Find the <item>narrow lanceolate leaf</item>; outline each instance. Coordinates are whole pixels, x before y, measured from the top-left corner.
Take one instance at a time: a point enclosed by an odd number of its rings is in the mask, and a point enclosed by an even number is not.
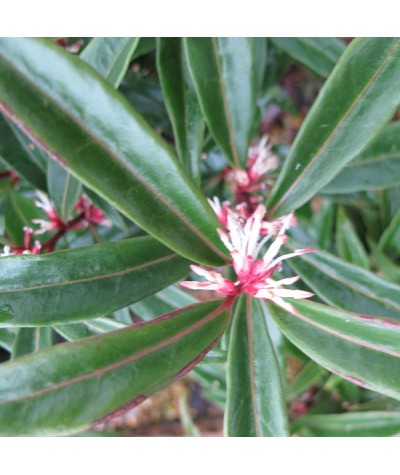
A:
[[[14,359],[30,353],[33,353],[48,347],[52,345],[52,327],[37,327],[35,328],[22,328],[18,329],[12,350],[12,358]]]
[[[338,211],[336,225],[336,241],[340,257],[345,261],[359,266],[365,269],[369,269],[369,259],[366,251],[351,222],[347,217],[343,209],[339,207]]]
[[[400,286],[390,283],[359,267],[348,263],[326,252],[318,251],[291,260],[288,264],[324,302],[349,311],[400,319]]]
[[[257,436],[264,437],[287,436],[287,418],[285,410],[285,399],[279,366],[266,325],[264,314],[258,301],[249,297],[242,296],[238,303],[234,318],[229,345],[227,381],[227,404],[224,423],[226,436],[251,437]]]
[[[327,78],[340,58],[345,49],[345,44],[340,40],[336,38],[320,37],[276,37],[270,39],[274,44],[285,52],[295,60],[323,78]]]
[[[291,301],[297,311],[297,315],[290,314],[274,305],[268,305],[273,317],[287,338],[312,359],[330,371],[355,384],[381,393],[400,400],[400,352],[399,348],[400,326],[398,321],[380,317],[374,317],[355,314],[339,310],[309,301]]]
[[[200,162],[204,131],[204,122],[192,80],[189,73],[187,62],[184,52],[183,40],[179,38],[160,38],[158,42],[157,55],[157,67],[166,105],[173,127],[175,140],[179,158],[187,171],[196,181],[200,181]]]
[[[288,398],[291,400],[299,396],[312,386],[314,386],[320,383],[325,379],[329,373],[316,363],[314,361],[310,360],[300,371],[295,378],[291,383],[288,388]]]
[[[31,157],[28,151],[18,139],[8,121],[0,114],[0,158],[14,171],[20,176],[24,178],[34,186],[42,190],[46,190],[46,178],[43,170]]]
[[[85,184],[113,204],[124,214],[138,223],[141,227],[184,256],[203,264],[219,265],[228,259],[216,231],[218,222],[203,196],[186,174],[167,146],[120,94],[79,59],[43,39],[35,38],[2,38],[0,42],[0,65],[2,72],[0,80],[0,109],[46,150],[53,159],[62,163]]]
[[[400,256],[400,210],[393,218],[390,224],[383,234],[378,244],[379,251],[385,251],[391,253],[393,253],[396,257]]]
[[[353,41],[345,50],[336,67],[323,87],[301,128],[276,184],[271,193],[268,204],[272,215],[281,215],[299,207],[306,202],[325,185],[351,160],[357,156],[382,128],[391,117],[400,103],[400,38],[361,38]]]
[[[169,312],[178,308],[198,302],[198,301],[194,296],[190,295],[181,289],[173,286],[171,286],[141,301],[131,305],[131,309],[143,320],[149,320],[161,314]]]
[[[390,412],[379,411],[375,412],[368,412],[356,413],[312,415],[303,417],[297,421],[294,427],[294,431],[303,427],[307,427],[311,432],[313,436],[320,437],[374,437],[393,436],[400,433],[400,412]]]
[[[186,260],[178,256],[153,238],[136,238],[114,243],[107,243],[61,251],[43,255],[23,255],[4,257],[0,260],[0,321],[6,326],[31,326],[70,322],[103,316],[152,294],[176,281],[187,273],[188,265]]]
[[[57,162],[53,160],[49,160],[47,174],[48,188],[50,197],[53,202],[58,215],[63,222],[67,222],[71,217],[72,212],[81,192],[82,188],[81,182],[71,175],[72,174]]]
[[[133,54],[139,42],[139,38],[135,37],[94,37],[80,55],[81,58],[94,69],[112,85],[117,88],[121,82],[129,66]]]
[[[59,435],[68,434],[87,428],[96,421],[102,422],[109,413],[122,412],[140,403],[147,397],[189,371],[214,345],[226,327],[230,311],[218,300],[188,307],[169,315],[165,315],[151,323],[135,325],[124,329],[74,342],[59,345],[2,365],[0,369],[1,392],[0,399],[0,434],[9,436],[22,435]]]
[[[254,44],[252,38],[185,38],[185,44],[189,67],[205,119],[213,137],[233,167],[240,168],[244,166],[246,161],[248,148],[253,130],[256,106],[256,77],[254,65]]]
[[[322,189],[323,193],[331,193],[335,194],[348,193],[378,189],[384,189],[400,185],[400,122],[398,121],[389,124],[363,152],[359,155],[346,167],[327,185]]]

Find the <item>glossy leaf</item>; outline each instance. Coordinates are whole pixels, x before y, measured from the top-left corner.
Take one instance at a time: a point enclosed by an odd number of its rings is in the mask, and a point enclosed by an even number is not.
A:
[[[346,164],[360,153],[389,120],[400,103],[400,38],[362,38],[354,40],[346,49],[333,72],[323,87],[301,128],[280,175],[269,197],[268,206],[271,215],[281,215],[289,212],[305,203],[333,178]]]
[[[113,311],[150,295],[184,276],[188,270],[188,263],[153,238],[136,238],[115,243],[108,243],[62,251],[41,255],[21,255],[2,258],[0,262],[0,274],[2,278],[0,288],[0,321],[7,326],[32,326],[71,322],[106,315]]]
[[[323,78],[327,78],[343,53],[345,49],[345,44],[340,40],[336,38],[322,37],[275,37],[270,39],[275,45],[284,51],[295,60]]]
[[[230,337],[228,357],[227,382],[227,403],[224,422],[226,435],[240,437],[252,437],[257,436],[264,437],[285,436],[287,432],[287,422],[285,408],[285,400],[279,366],[272,344],[261,307],[258,300],[243,296],[237,304]]]
[[[320,437],[376,437],[393,436],[400,433],[400,412],[385,412],[369,412],[355,413],[312,415],[302,417],[297,423],[294,429],[304,426],[311,431],[313,436]]]
[[[50,160],[48,164],[47,178],[48,184],[49,194],[58,215],[65,224],[71,217],[72,212],[82,190],[82,185],[77,179],[72,176],[70,172],[63,167],[57,162]]]
[[[28,153],[29,149],[25,148],[14,133],[13,128],[4,117],[0,113],[0,134],[1,138],[0,143],[0,156],[3,161],[6,162],[11,169],[24,178],[34,186],[42,190],[46,190],[46,179],[45,174],[41,166],[32,159],[30,154]]]
[[[124,214],[138,223],[141,227],[184,256],[205,264],[220,265],[226,260],[226,253],[217,235],[218,222],[203,196],[183,171],[169,149],[156,134],[117,92],[79,59],[43,39],[35,38],[2,38],[0,42],[0,66],[2,70],[0,81],[0,98],[2,110],[47,150],[54,160],[61,161],[84,183],[113,204]]]
[[[252,38],[185,38],[185,46],[190,70],[202,110],[210,131],[219,146],[233,167],[238,168],[245,166],[248,148],[254,128],[254,124],[256,101],[256,76],[254,66],[254,44]]]
[[[305,254],[287,262],[290,266],[324,302],[349,311],[389,317],[400,320],[400,286],[388,282],[372,273],[344,261],[326,252],[319,251],[314,253]],[[290,247],[301,247],[301,245],[292,246],[292,241]]]
[[[22,328],[18,329],[12,351],[12,358],[14,359],[30,353],[33,353],[48,347],[52,345],[52,327],[37,327],[35,328]]]
[[[343,209],[339,208],[337,216],[336,227],[336,241],[340,256],[343,260],[361,267],[365,269],[369,269],[369,259],[366,251],[351,222],[347,217]]]
[[[133,37],[97,37],[92,39],[88,45],[83,51],[80,56],[85,62],[91,66],[112,85],[117,88],[121,82],[129,66],[132,57],[139,42],[139,38]]]
[[[200,178],[200,163],[204,132],[204,122],[192,80],[189,73],[187,62],[184,52],[183,40],[179,38],[160,38],[158,42],[157,55],[157,67],[167,109],[173,126],[175,142],[180,160],[189,174],[199,182]]]
[[[339,310],[309,301],[291,301],[297,311],[297,315],[292,315],[272,304],[269,307],[273,317],[285,335],[289,339],[313,360],[330,371],[359,386],[373,390],[400,400],[400,354],[399,349],[400,325],[398,321],[389,319],[355,314]]]
[[[330,193],[337,194],[389,188],[400,184],[400,122],[393,122],[388,125],[376,138],[367,149],[366,149],[352,161],[329,183],[323,189],[323,193]]]
[[[212,301],[185,308],[170,315],[166,315],[151,323],[132,326],[128,328],[70,343],[61,344],[35,354],[23,357],[0,366],[0,380],[2,384],[0,399],[0,434],[9,436],[16,435],[64,435],[86,429],[96,421],[104,421],[105,416],[118,410],[125,411],[141,402],[147,397],[186,373],[206,354],[223,332],[227,324],[229,312],[219,301]]]

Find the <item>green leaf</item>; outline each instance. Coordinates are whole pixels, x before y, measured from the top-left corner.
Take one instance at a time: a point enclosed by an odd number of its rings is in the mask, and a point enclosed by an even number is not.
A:
[[[65,435],[86,429],[96,421],[101,422],[106,420],[105,416],[127,410],[143,401],[147,397],[188,372],[213,346],[228,324],[229,311],[221,301],[212,301],[185,308],[172,314],[164,316],[153,322],[134,326],[71,343],[61,344],[35,354],[26,356],[0,366],[1,393],[0,398],[0,434],[9,436],[22,435]]]
[[[78,58],[45,40],[37,38],[2,38],[0,42],[0,65],[2,72],[0,79],[0,104],[3,111],[45,148],[52,158],[64,163],[66,167],[84,183],[113,204],[124,214],[135,221],[145,230],[184,256],[203,264],[220,265],[227,260],[227,253],[217,235],[218,222],[201,192],[186,175],[168,147],[127,102],[123,97]]]
[[[48,165],[47,179],[50,198],[53,202],[56,211],[61,220],[65,223],[71,218],[72,212],[82,190],[82,185],[77,179],[73,177],[69,171],[53,160],[49,160]]]
[[[152,37],[140,37],[139,40],[138,44],[132,55],[132,56],[131,60],[138,59],[137,58],[146,54],[156,49],[156,38]]]
[[[93,319],[79,323],[59,324],[54,325],[53,327],[56,332],[68,341],[74,341],[94,335],[109,332],[118,329],[126,328],[126,324],[114,320],[106,317],[102,317]]]
[[[315,234],[316,241],[319,247],[324,250],[329,250],[331,246],[332,241],[332,237],[335,219],[335,210],[336,208],[334,204],[328,200],[323,200],[323,201],[319,209],[312,217],[312,229],[314,230]]]
[[[353,226],[352,222],[347,217],[343,209],[344,208],[339,208],[337,216],[336,227],[336,240],[340,256],[343,260],[361,267],[365,269],[369,269],[369,259],[365,249]]]
[[[352,413],[321,415],[312,415],[303,417],[297,421],[294,430],[299,429],[304,426],[311,431],[313,436],[320,437],[377,437],[392,436],[400,433],[400,412],[374,412]]]
[[[184,53],[183,40],[179,38],[160,38],[158,42],[157,55],[157,67],[165,101],[173,127],[176,146],[180,160],[189,174],[199,182],[200,178],[200,162],[204,132],[204,122],[192,80],[189,73],[187,62]]]
[[[287,262],[290,266],[324,302],[349,311],[400,319],[400,286],[388,282],[367,271],[346,262],[326,252],[320,251],[313,253],[305,254]],[[290,248],[302,246],[293,246],[294,242],[290,240]]]
[[[252,38],[188,38],[184,40],[190,70],[202,110],[210,131],[219,146],[233,167],[238,168],[245,167],[248,148],[254,128],[254,123],[256,107],[256,78],[254,62],[254,43]]]
[[[323,188],[322,192],[329,194],[353,193],[355,192],[379,189],[384,189],[400,185],[400,121],[389,124],[364,151],[360,154],[329,183]]]
[[[12,358],[14,359],[30,353],[33,353],[48,347],[52,345],[52,327],[37,327],[35,328],[19,328],[17,332],[15,340],[12,351]]]
[[[295,60],[323,78],[327,78],[343,53],[345,49],[345,44],[340,40],[336,38],[320,37],[292,37],[288,38],[280,37],[270,38],[274,44],[285,52]]]
[[[79,56],[112,85],[117,89],[125,75],[131,61],[131,59],[139,43],[139,38],[121,37],[97,37],[92,39],[88,45]]]
[[[265,318],[259,302],[248,296],[242,296],[237,305],[233,322],[229,344],[227,378],[227,403],[224,422],[226,435],[236,437],[252,437],[257,436],[264,437],[285,436],[287,432],[287,418],[285,408],[285,402],[280,371],[278,363],[267,328]]]
[[[0,273],[2,277],[0,287],[0,321],[7,326],[31,326],[70,322],[103,316],[154,293],[182,277],[188,272],[188,263],[152,238],[147,237],[125,240],[115,243],[105,243],[40,255],[21,255],[1,258],[0,263]]]
[[[299,396],[305,392],[312,386],[320,383],[329,373],[320,366],[313,361],[311,359],[300,371],[295,378],[290,384],[288,388],[288,399],[292,400]]]
[[[14,343],[16,335],[17,329],[13,328],[0,328],[0,347],[5,349],[6,350],[11,353]]]
[[[172,286],[158,292],[158,293],[136,303],[131,305],[131,309],[143,320],[149,320],[157,316],[187,305],[188,305],[198,302],[196,298],[181,289],[174,286]]]
[[[5,223],[7,235],[12,243],[15,245],[22,246],[24,245],[24,226],[33,229],[38,229],[38,225],[32,222],[33,219],[45,219],[47,218],[42,209],[38,208],[32,200],[17,192],[10,190],[7,195],[7,207],[5,213]],[[47,233],[43,235],[46,237]]]
[[[382,128],[391,117],[400,103],[400,38],[362,38],[354,40],[346,49],[333,72],[323,87],[301,128],[280,175],[271,193],[267,204],[271,215],[280,215],[288,213],[304,204],[324,186],[351,160],[357,156]]]
[[[34,186],[42,190],[46,190],[46,178],[42,168],[36,162],[32,160],[31,155],[27,152],[30,150],[23,146],[15,134],[13,128],[4,117],[0,113],[0,134],[1,138],[0,143],[0,156],[2,160],[20,176],[24,178]]]
[[[393,254],[398,258],[400,255],[400,212],[399,210],[393,218],[390,224],[381,237],[378,244],[378,249],[382,252],[388,252]]]
[[[359,386],[373,390],[400,400],[400,354],[399,349],[400,325],[398,321],[377,317],[353,314],[309,301],[291,301],[297,312],[295,316],[272,304],[268,305],[273,317],[285,335],[308,356],[322,366],[341,377]]]

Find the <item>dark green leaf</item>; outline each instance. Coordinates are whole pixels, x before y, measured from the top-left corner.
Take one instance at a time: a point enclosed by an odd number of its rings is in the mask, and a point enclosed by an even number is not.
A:
[[[57,214],[65,224],[71,217],[72,212],[81,192],[82,188],[81,183],[71,175],[69,171],[53,160],[49,160],[47,176],[49,193],[50,197],[54,204]]]
[[[185,308],[170,315],[166,315],[154,322],[134,326],[71,343],[61,344],[0,366],[1,395],[0,400],[0,434],[9,436],[22,435],[64,435],[86,429],[96,421],[104,421],[107,414],[114,413],[120,408],[124,411],[138,404],[147,397],[186,373],[210,350],[227,326],[229,310],[219,301],[212,301]]]
[[[18,329],[12,351],[12,358],[14,359],[22,356],[26,354],[33,353],[48,347],[52,345],[52,331],[51,327],[37,327],[35,328],[22,328]]]
[[[196,181],[200,181],[200,159],[203,141],[204,129],[204,122],[192,80],[190,76],[183,48],[183,40],[179,38],[159,38],[157,53],[157,66],[165,101],[173,127],[176,147],[181,161],[188,172]]]
[[[267,328],[264,315],[258,300],[242,296],[237,305],[234,318],[229,345],[227,377],[227,405],[225,415],[225,431],[227,436],[246,437],[258,436],[263,437],[286,436],[287,432],[287,423],[285,407],[285,397],[283,391],[281,375],[278,363]]]
[[[151,296],[132,305],[131,308],[142,320],[149,320],[164,313],[169,312],[178,308],[198,302],[197,299],[181,289],[174,286],[164,289],[156,294]]]
[[[34,201],[24,196],[20,193],[10,190],[7,196],[7,207],[5,213],[5,222],[7,235],[12,243],[15,245],[22,246],[24,245],[24,228],[27,227],[33,229],[38,229],[38,225],[32,222],[33,219],[47,219],[43,211],[35,205]]]
[[[334,414],[324,415],[313,415],[302,417],[296,424],[295,429],[305,425],[311,431],[313,436],[320,437],[375,437],[392,436],[400,433],[400,412],[364,412],[362,413]]]
[[[319,251],[314,253],[305,254],[290,260],[289,265],[323,301],[331,305],[350,311],[374,315],[378,315],[400,319],[400,287],[384,280],[372,273],[344,261],[326,252]],[[291,241],[291,248],[300,246],[293,246]]]
[[[11,353],[14,343],[16,335],[17,329],[13,328],[0,328],[0,347],[3,348]]]
[[[360,154],[329,183],[322,189],[323,193],[331,193],[335,194],[356,192],[369,190],[389,188],[400,184],[400,122],[393,122],[388,125],[376,138],[367,149]]]
[[[400,355],[398,342],[400,337],[400,325],[398,321],[377,317],[353,314],[309,301],[290,301],[297,311],[296,315],[291,314],[272,304],[269,307],[273,317],[285,335],[289,339],[313,360],[330,371],[359,386],[373,390],[400,400]]]
[[[23,255],[1,258],[0,263],[0,274],[2,278],[0,288],[0,319],[8,326],[20,326],[45,325],[70,322],[106,315],[113,311],[150,295],[184,276],[188,270],[188,263],[152,238],[137,238],[114,243],[107,243],[61,251],[43,255]]]
[[[296,376],[294,380],[290,384],[288,388],[288,398],[293,399],[299,396],[312,386],[320,383],[329,373],[316,363],[314,361],[310,360],[301,370]]]
[[[117,89],[127,70],[139,42],[139,38],[119,37],[97,37],[92,39],[88,45],[83,51],[79,57],[92,67],[113,86]]]
[[[379,250],[391,253],[398,257],[400,256],[400,210],[393,218],[390,224],[383,234],[378,244]]]
[[[129,105],[123,97],[78,58],[40,38],[2,38],[0,42],[0,65],[2,72],[0,79],[0,97],[2,110],[46,149],[53,158],[63,163],[84,183],[113,204],[123,213],[135,221],[144,229],[184,256],[204,264],[219,265],[228,259],[216,231],[218,222],[203,196],[184,172],[168,148],[157,135]]]
[[[362,38],[354,40],[346,49],[337,66],[325,84],[302,126],[280,175],[269,197],[268,205],[271,215],[281,215],[296,209],[306,202],[325,185],[351,160],[357,156],[382,128],[391,117],[400,103],[400,38]]]
[[[276,37],[270,39],[274,44],[284,51],[290,56],[301,64],[305,66],[313,72],[322,77],[327,78],[338,61],[345,49],[345,44],[340,40],[336,38],[320,37]]]
[[[254,122],[256,106],[256,75],[254,69],[254,43],[252,38],[185,38],[185,45],[190,70],[202,110],[210,131],[217,143],[234,168],[240,168],[245,165],[250,141],[254,128]]]
[[[361,267],[365,269],[369,269],[369,259],[365,249],[356,232],[351,221],[347,217],[343,209],[339,208],[337,216],[336,227],[336,241],[340,257],[346,261]]]
[[[1,138],[0,143],[0,156],[3,161],[7,163],[9,167],[32,184],[34,186],[42,190],[46,190],[46,179],[45,174],[41,166],[32,160],[29,149],[25,148],[15,134],[13,128],[4,117],[0,113],[0,134]]]

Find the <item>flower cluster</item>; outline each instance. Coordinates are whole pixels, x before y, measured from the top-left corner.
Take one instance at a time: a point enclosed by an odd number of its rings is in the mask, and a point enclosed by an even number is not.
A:
[[[213,202],[213,208],[219,211],[220,222],[225,222],[226,231],[218,229],[219,236],[231,254],[233,267],[237,277],[235,283],[215,270],[209,270],[196,265],[191,266],[192,271],[207,280],[203,282],[185,281],[180,284],[187,288],[195,290],[203,289],[215,291],[222,295],[234,297],[244,293],[259,299],[267,299],[272,301],[289,312],[295,314],[295,307],[282,299],[289,297],[296,299],[303,299],[313,296],[310,292],[294,289],[287,289],[283,286],[291,285],[299,280],[298,276],[275,280],[272,277],[275,271],[280,270],[283,260],[313,251],[315,249],[298,249],[290,253],[277,257],[281,246],[285,244],[287,238],[286,231],[294,222],[293,213],[271,222],[264,221],[266,210],[264,205],[258,205],[254,213],[247,219],[231,210],[227,205],[221,206],[216,197]],[[259,259],[258,257],[264,246],[268,241],[272,241],[266,252]]]
[[[3,251],[0,255],[0,257],[5,257],[13,255],[22,254],[39,254],[42,246],[38,240],[35,240],[32,244],[33,230],[29,227],[26,226],[23,228],[24,232],[24,241],[22,246],[10,245],[5,245]]]
[[[59,217],[53,205],[47,196],[41,192],[37,192],[38,198],[35,202],[36,206],[43,209],[48,219],[33,219],[32,222],[39,225],[39,229],[34,232],[38,235],[50,231],[67,231],[76,230],[84,227],[87,225],[100,224],[98,225],[110,226],[111,224],[110,220],[106,218],[103,212],[98,208],[84,195],[81,196],[73,208],[79,214],[74,218],[66,222],[65,222]]]
[[[68,220],[64,221],[61,219],[47,195],[38,190],[35,205],[44,211],[47,219],[33,219],[32,223],[38,225],[38,229],[33,231],[30,227],[24,227],[24,242],[23,246],[9,245],[4,246],[3,253],[0,254],[1,257],[19,254],[36,254],[54,251],[57,243],[60,238],[70,231],[77,230],[87,226],[99,225],[108,226],[112,224],[110,220],[106,218],[103,212],[98,208],[83,194],[74,206],[75,215]],[[56,232],[52,237],[42,244],[36,240],[32,243],[32,239],[33,235],[40,235],[48,232]]]
[[[224,177],[228,185],[231,189],[235,200],[241,207],[241,212],[247,219],[253,214],[258,204],[263,200],[263,196],[272,184],[268,179],[267,175],[278,167],[279,161],[277,156],[272,153],[271,147],[268,142],[268,137],[264,136],[257,146],[250,147],[247,160],[247,165],[245,169],[233,169],[229,166],[224,173]],[[258,194],[262,191],[262,195]]]

